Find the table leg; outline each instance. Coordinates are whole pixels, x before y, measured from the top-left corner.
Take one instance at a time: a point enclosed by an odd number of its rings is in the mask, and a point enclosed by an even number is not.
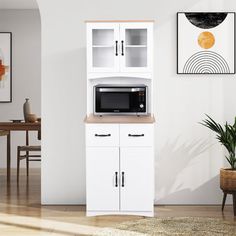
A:
[[[7,180],[8,184],[10,181],[10,177],[11,173],[10,174],[11,170],[11,135],[9,130],[9,134],[7,136]]]

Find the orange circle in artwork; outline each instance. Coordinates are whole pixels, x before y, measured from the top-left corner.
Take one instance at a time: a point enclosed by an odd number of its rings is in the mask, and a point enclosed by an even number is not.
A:
[[[206,32],[202,32],[198,37],[198,42],[199,46],[205,49],[209,49],[209,48],[213,47],[213,46],[215,43],[215,38],[213,34],[211,32],[205,31]]]

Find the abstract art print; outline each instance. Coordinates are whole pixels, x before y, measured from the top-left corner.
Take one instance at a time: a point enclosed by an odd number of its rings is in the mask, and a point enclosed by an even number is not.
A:
[[[235,74],[235,32],[234,28],[235,22],[235,12],[182,12],[177,14],[177,74]]]
[[[2,103],[11,102],[12,100],[12,51],[12,33],[8,32],[0,32],[0,102]]]

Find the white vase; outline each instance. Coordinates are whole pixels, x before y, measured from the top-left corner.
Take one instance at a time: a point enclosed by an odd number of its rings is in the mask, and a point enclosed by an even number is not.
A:
[[[26,122],[29,120],[27,118],[28,114],[31,114],[31,109],[30,105],[29,98],[24,99],[26,100],[23,106],[23,111],[25,123]]]

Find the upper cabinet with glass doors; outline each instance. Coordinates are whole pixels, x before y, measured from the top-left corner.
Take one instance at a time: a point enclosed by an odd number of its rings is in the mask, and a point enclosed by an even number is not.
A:
[[[106,22],[108,23],[101,22],[97,23],[87,23],[87,52],[88,72],[91,73],[103,72],[104,73],[108,72],[115,73],[121,72],[126,73],[134,72],[135,73],[141,72],[148,73],[152,71],[152,62],[153,38],[153,22],[119,22]]]

